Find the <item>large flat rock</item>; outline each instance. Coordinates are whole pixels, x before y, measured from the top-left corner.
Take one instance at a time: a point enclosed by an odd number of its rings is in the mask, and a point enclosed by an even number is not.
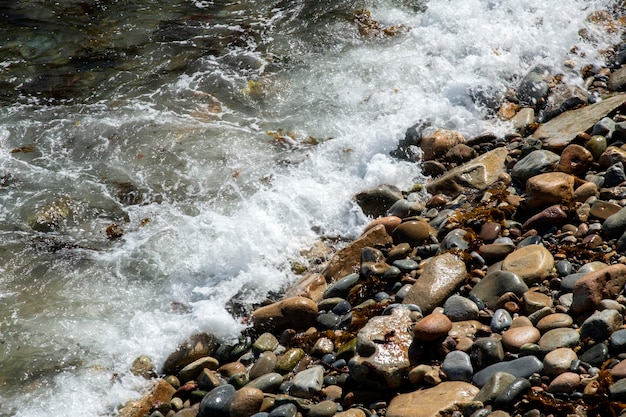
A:
[[[601,101],[592,105],[569,111],[563,113],[540,126],[534,133],[532,137],[543,141],[543,148],[557,152],[561,151],[574,140],[577,134],[588,131],[602,118],[609,115],[626,103],[626,94],[620,94]]]
[[[389,405],[386,415],[388,417],[433,417],[441,415],[440,412],[453,406],[459,403],[465,403],[471,401],[480,389],[466,382],[456,381],[448,381],[440,384],[434,387],[396,396]]]

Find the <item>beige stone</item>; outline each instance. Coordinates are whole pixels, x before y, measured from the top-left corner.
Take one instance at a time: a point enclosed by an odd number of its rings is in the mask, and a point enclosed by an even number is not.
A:
[[[464,281],[467,275],[465,263],[461,259],[450,253],[444,253],[431,259],[425,267],[422,273],[416,282],[411,288],[402,302],[406,304],[415,304],[419,306],[424,313],[429,313],[433,308],[442,304],[444,300],[454,293],[457,289]]]
[[[423,152],[423,158],[425,161],[435,159],[444,155],[456,145],[465,143],[465,138],[461,133],[457,131],[440,129],[429,135],[422,138],[419,145]]]
[[[531,326],[525,326],[521,327],[514,327],[502,333],[502,340],[503,346],[508,350],[514,352],[518,352],[521,347],[525,344],[538,342],[541,336],[539,330]]]
[[[431,388],[420,390],[405,394],[401,394],[393,398],[389,405],[386,415],[388,417],[435,417],[440,415],[440,411],[447,409],[459,403],[464,403],[472,400],[480,389],[466,382],[454,381],[448,381]]]
[[[502,270],[511,272],[517,275],[529,286],[533,284],[538,283],[549,277],[554,267],[554,259],[551,253],[542,245],[528,245],[517,250],[507,256],[502,263]]]
[[[327,284],[324,275],[317,273],[313,273],[302,278],[293,286],[288,289],[285,294],[286,298],[298,296],[309,298],[318,303],[323,299],[323,295],[327,288]]]
[[[453,197],[467,189],[484,190],[497,181],[502,180],[509,181],[510,179],[506,171],[505,163],[508,152],[504,146],[485,153],[470,161],[449,171],[436,179],[427,184],[427,191],[432,194],[444,193]]]
[[[548,173],[540,174],[530,178],[526,184],[526,194],[529,196],[527,200],[529,208],[538,208],[551,206],[551,205],[568,203],[573,200],[574,193],[575,177],[571,175],[560,172],[550,172]]]
[[[543,141],[543,148],[557,152],[562,150],[574,140],[579,133],[589,131],[599,120],[615,111],[626,102],[626,95],[621,94],[601,101],[592,105],[569,111],[563,113],[540,126],[533,134],[532,137]]]
[[[328,265],[323,273],[328,283],[331,283],[345,276],[358,271],[360,266],[361,256],[361,250],[366,247],[374,247],[378,245],[383,245],[392,243],[391,236],[387,233],[384,225],[377,225],[365,233],[359,238],[352,242],[344,248],[338,251],[331,259]]]

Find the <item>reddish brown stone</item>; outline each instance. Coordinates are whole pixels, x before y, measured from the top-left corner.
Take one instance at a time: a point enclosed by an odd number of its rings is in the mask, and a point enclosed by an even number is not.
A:
[[[576,176],[582,176],[587,172],[593,161],[593,156],[587,149],[579,145],[573,144],[569,144],[563,151],[558,166],[559,171]]]
[[[626,282],[626,265],[622,264],[615,264],[597,271],[591,272],[578,280],[574,285],[573,290],[573,302],[570,310],[575,314],[581,314],[593,311],[599,304],[603,298],[612,299],[621,292]]]
[[[433,313],[420,320],[414,327],[414,335],[418,340],[426,342],[434,341],[446,336],[452,328],[452,323],[448,317],[443,314],[437,313]]]

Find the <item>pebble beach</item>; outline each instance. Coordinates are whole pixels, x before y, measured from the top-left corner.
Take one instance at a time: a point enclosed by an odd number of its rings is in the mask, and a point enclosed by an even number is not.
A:
[[[282,295],[261,305],[233,308],[249,326],[237,343],[226,343],[209,334],[198,334],[181,344],[157,370],[148,357],[137,358],[131,372],[154,380],[153,388],[142,399],[120,406],[117,415],[128,417],[359,417],[380,416],[395,417],[618,416],[626,406],[626,177],[626,47],[618,44],[605,53],[606,66],[581,68],[569,61],[569,78],[541,65],[532,68],[502,102],[491,105],[491,117],[510,123],[510,132],[504,135],[489,132],[470,138],[426,120],[409,127],[391,157],[421,164],[428,180],[404,191],[388,184],[364,190],[353,197],[362,211],[372,219],[358,239],[339,245],[322,240],[305,255],[310,259],[299,280]],[[624,31],[622,17],[605,11],[588,16],[604,31]],[[578,83],[564,82],[576,73]]]

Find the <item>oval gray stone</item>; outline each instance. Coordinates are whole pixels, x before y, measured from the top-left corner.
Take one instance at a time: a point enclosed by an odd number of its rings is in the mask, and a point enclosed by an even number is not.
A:
[[[551,351],[558,348],[565,347],[573,348],[577,345],[580,339],[580,333],[574,329],[570,328],[556,328],[548,331],[541,337],[538,344],[544,352]]]
[[[472,379],[472,383],[477,386],[480,387],[484,386],[491,376],[497,372],[506,372],[518,377],[522,377],[527,378],[535,372],[540,372],[543,368],[543,363],[537,358],[533,356],[526,356],[510,361],[496,363],[485,368],[474,375]]]
[[[453,351],[447,354],[443,362],[442,367],[443,372],[445,373],[450,381],[464,381],[468,382],[471,380],[473,373],[473,369],[469,355],[462,351]]]

